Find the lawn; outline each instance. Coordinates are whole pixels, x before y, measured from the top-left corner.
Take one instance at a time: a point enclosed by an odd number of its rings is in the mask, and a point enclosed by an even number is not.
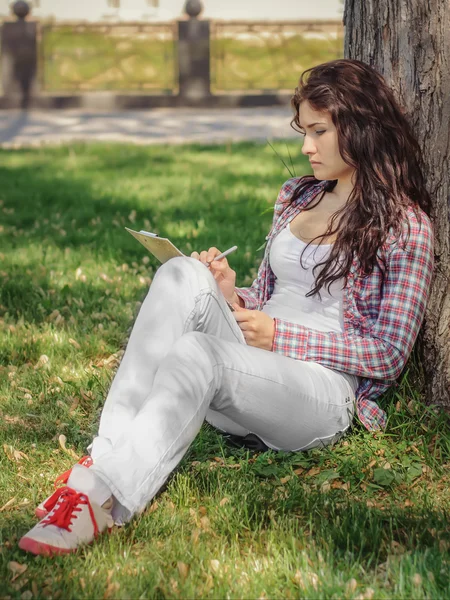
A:
[[[81,457],[97,428],[100,411],[132,323],[158,265],[123,227],[142,228],[167,236],[185,253],[210,247],[240,247],[230,261],[238,276],[238,286],[251,283],[261,258],[260,247],[271,223],[271,210],[280,186],[290,175],[269,146],[249,143],[215,146],[143,146],[95,144],[1,151],[0,244],[0,598],[362,598],[450,598],[449,470],[450,448],[447,418],[421,403],[421,367],[414,354],[399,380],[381,401],[389,412],[386,432],[371,434],[359,425],[335,448],[301,453],[254,453],[228,445],[220,434],[206,424],[164,489],[141,516],[73,556],[51,560],[22,553],[17,546],[18,539],[34,524],[34,507],[51,492],[54,478]],[[275,144],[282,156],[291,153],[297,175],[308,170],[297,143]]]

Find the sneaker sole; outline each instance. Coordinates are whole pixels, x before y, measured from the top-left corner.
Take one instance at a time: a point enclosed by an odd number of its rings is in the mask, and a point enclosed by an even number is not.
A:
[[[77,551],[77,549],[67,549],[55,547],[41,542],[36,541],[31,538],[23,537],[19,542],[19,548],[25,551],[30,552],[36,555],[41,555],[49,557],[56,555],[66,554],[73,553]]]
[[[85,546],[89,546],[102,535],[112,533],[112,528],[108,528],[90,542],[73,549],[67,549],[53,546],[25,537],[21,538],[18,545],[20,549],[38,555],[50,557],[57,555],[61,555],[75,553],[77,552]]]

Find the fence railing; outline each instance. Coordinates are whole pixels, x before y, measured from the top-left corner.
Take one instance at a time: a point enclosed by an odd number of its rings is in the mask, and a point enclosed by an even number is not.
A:
[[[251,106],[287,103],[302,71],[316,64],[343,56],[343,26],[339,21],[263,22],[210,22],[191,15],[189,19],[166,23],[144,23],[44,24],[25,20],[22,12],[17,21],[4,22],[0,30],[2,94],[0,98],[0,108],[19,107],[64,108],[90,107],[107,109],[144,108],[163,106]]]
[[[211,22],[211,84],[213,92],[222,92],[250,90],[292,90],[292,84],[302,71],[315,64],[340,57],[343,49],[343,26],[339,21],[266,22]]]
[[[176,51],[177,31],[176,22],[147,24],[137,23],[111,24],[79,24],[71,25],[57,24],[45,25],[40,28],[38,73],[40,88],[43,92],[75,92],[112,90],[114,91],[178,93],[178,73]]]

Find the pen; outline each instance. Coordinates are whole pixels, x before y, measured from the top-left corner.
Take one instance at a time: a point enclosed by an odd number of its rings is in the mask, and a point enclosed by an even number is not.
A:
[[[234,246],[215,257],[213,260],[219,260],[225,257],[231,253],[237,250],[238,246]],[[211,263],[207,262],[204,264],[209,267]]]

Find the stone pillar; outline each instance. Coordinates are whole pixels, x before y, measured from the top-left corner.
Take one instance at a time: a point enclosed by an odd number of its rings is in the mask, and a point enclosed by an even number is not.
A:
[[[7,100],[7,105],[16,108],[27,108],[36,91],[37,65],[37,23],[24,21],[30,10],[27,2],[22,0],[15,2],[12,8],[18,19],[16,22],[4,22],[1,31],[1,61],[3,97]]]
[[[197,18],[203,8],[200,0],[187,0],[185,10],[190,18],[184,21],[178,21],[178,54],[179,76],[179,96],[183,103],[194,105],[205,104],[211,94],[210,89],[210,21],[201,21]]]

